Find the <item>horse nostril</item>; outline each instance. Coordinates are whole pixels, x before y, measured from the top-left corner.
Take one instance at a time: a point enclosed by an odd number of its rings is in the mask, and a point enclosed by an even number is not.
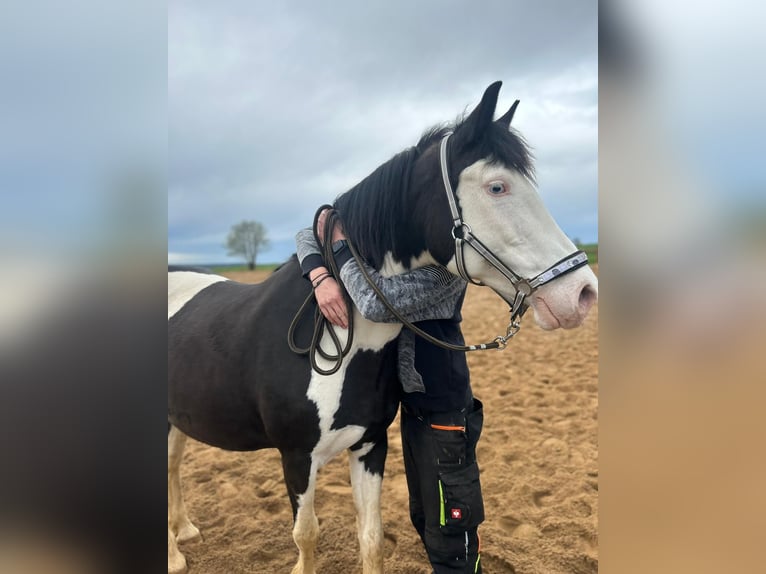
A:
[[[579,306],[581,310],[586,314],[592,306],[596,301],[598,297],[596,289],[590,284],[584,286],[580,293],[579,298]]]

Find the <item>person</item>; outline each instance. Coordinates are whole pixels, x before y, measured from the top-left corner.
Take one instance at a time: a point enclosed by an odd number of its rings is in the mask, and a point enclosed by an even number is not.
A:
[[[398,375],[404,391],[401,406],[401,433],[405,470],[409,494],[410,518],[422,541],[435,574],[481,573],[479,524],[485,519],[476,453],[483,422],[482,403],[473,396],[465,353],[442,349],[404,328],[398,339]],[[441,266],[430,265],[386,278],[365,263],[367,272],[397,310],[408,320],[438,339],[458,345],[464,345],[460,324],[467,283]],[[311,229],[303,229],[296,235],[297,253],[304,277],[311,281],[320,311],[333,324],[347,329],[348,316],[341,289],[335,278],[330,276]],[[333,249],[341,280],[361,315],[369,320],[379,322],[398,322],[368,285],[349,249],[342,228],[336,225],[332,233]],[[318,220],[318,236],[322,238],[326,212]]]

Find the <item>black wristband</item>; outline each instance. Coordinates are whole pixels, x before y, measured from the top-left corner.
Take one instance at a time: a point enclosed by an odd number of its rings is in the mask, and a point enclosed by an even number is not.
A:
[[[328,271],[326,271],[319,274],[311,280],[312,285],[313,284],[318,280],[327,276],[331,275],[332,274]]]
[[[339,271],[342,268],[349,260],[353,258],[351,251],[346,245],[339,253],[335,254],[335,262]]]
[[[317,289],[321,283],[327,279],[332,277],[332,275],[328,273],[327,274],[320,276],[320,278],[316,283],[312,283],[313,287],[313,289]]]
[[[337,256],[340,253],[344,250],[348,248],[348,243],[345,239],[341,239],[336,241],[332,243],[332,248],[333,254]]]

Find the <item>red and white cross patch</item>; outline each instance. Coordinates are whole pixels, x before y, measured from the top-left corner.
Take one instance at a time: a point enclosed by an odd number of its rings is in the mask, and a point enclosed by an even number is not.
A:
[[[453,519],[462,519],[462,513],[461,509],[457,508],[452,508],[450,512],[452,520]]]

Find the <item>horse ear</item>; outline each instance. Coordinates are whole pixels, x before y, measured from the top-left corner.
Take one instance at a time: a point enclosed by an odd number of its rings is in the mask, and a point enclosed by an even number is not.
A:
[[[498,81],[490,85],[485,91],[481,101],[466,119],[462,127],[466,130],[466,134],[471,142],[481,137],[486,129],[491,125],[494,114],[499,92],[502,82]]]
[[[513,117],[515,113],[517,107],[520,102],[518,99],[512,105],[510,109],[500,118],[495,122],[502,125],[509,129]]]

